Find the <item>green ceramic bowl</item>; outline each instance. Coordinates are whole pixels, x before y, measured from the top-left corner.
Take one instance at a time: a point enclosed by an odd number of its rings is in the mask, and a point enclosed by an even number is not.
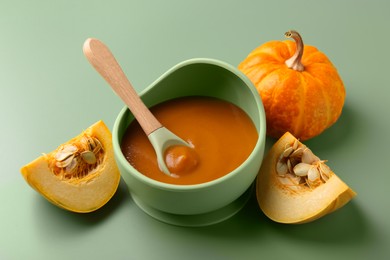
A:
[[[255,147],[251,154],[238,168],[224,176],[206,183],[191,185],[177,185],[160,182],[144,176],[129,164],[122,153],[120,147],[121,140],[127,127],[134,118],[130,111],[125,107],[120,111],[113,128],[113,144],[115,156],[119,169],[133,199],[140,208],[150,215],[162,221],[173,224],[187,226],[196,226],[207,225],[221,221],[230,217],[241,209],[251,194],[253,183],[256,177],[263,159],[265,142],[266,124],[263,106],[258,93],[250,80],[236,68],[226,63],[217,60],[207,59],[191,59],[178,64],[164,74],[139,95],[148,107],[170,99],[185,96],[211,96],[231,102],[240,107],[250,116],[258,131],[258,139]]]

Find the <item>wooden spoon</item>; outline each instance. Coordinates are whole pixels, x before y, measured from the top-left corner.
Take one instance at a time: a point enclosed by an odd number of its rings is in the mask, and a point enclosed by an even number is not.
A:
[[[161,171],[166,174],[171,175],[165,162],[164,155],[165,150],[170,146],[175,145],[182,145],[191,147],[189,144],[163,126],[153,115],[143,102],[125,75],[123,71],[113,55],[110,51],[107,46],[97,39],[90,38],[85,41],[83,48],[84,54],[91,64],[108,83],[117,95],[120,97],[130,110],[148,137],[156,153],[158,165]]]

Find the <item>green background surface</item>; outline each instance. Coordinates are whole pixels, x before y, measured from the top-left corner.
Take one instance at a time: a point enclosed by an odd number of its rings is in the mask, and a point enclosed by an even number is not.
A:
[[[389,160],[390,104],[389,49],[390,1],[341,1],[329,0],[320,2],[299,0],[291,1],[214,1],[208,0],[186,1],[54,1],[0,0],[0,148],[0,259],[388,259],[390,252],[390,213],[389,192],[390,174],[385,165]],[[356,198],[340,210],[315,222],[302,225],[281,225],[268,220],[259,209],[254,197],[235,217],[216,225],[200,228],[185,228],[168,225],[150,218],[134,204],[122,182],[116,195],[105,207],[95,213],[80,215],[61,210],[49,203],[28,186],[19,172],[20,167],[42,154],[51,151],[99,119],[103,119],[111,130],[116,116],[123,105],[119,99],[93,69],[82,54],[82,44],[87,37],[98,37],[111,48],[136,89],[140,91],[177,63],[190,58],[203,57],[219,59],[236,66],[255,47],[270,40],[284,40],[283,33],[290,29],[296,29],[302,34],[305,43],[316,46],[328,56],[337,67],[346,87],[347,96],[343,114],[335,125],[318,137],[305,143],[322,158],[327,160],[337,174],[359,194]],[[275,141],[267,139],[267,148]]]

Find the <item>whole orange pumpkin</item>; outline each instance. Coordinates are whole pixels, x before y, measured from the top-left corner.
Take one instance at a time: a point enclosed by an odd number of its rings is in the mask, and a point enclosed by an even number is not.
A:
[[[327,57],[315,47],[304,45],[299,33],[293,30],[285,33],[286,37],[294,39],[294,41],[270,41],[258,47],[251,52],[246,59],[241,62],[238,67],[255,85],[263,101],[267,122],[267,135],[278,138],[288,131],[301,140],[306,140],[318,135],[337,121],[342,111],[346,94],[343,83],[335,67]]]

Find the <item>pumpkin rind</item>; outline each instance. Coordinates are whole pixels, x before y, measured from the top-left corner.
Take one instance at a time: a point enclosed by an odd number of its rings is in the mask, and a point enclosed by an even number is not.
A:
[[[306,223],[315,220],[340,208],[352,199],[356,194],[353,190],[348,187],[341,179],[332,172],[332,175],[326,183],[312,189],[306,188],[296,190],[292,190],[281,183],[275,169],[276,164],[279,156],[283,151],[286,143],[292,143],[296,138],[289,133],[285,133],[274,145],[270,150],[264,160],[256,181],[256,194],[259,205],[264,214],[275,222],[293,224]]]
[[[303,72],[291,69],[285,64],[286,60],[293,56],[296,50],[296,42],[288,41],[270,41],[258,47],[249,54],[248,57],[241,62],[238,67],[255,85],[263,101],[266,114],[267,124],[267,135],[278,138],[288,131],[301,140],[306,140],[318,135],[335,123],[341,114],[345,98],[345,89],[342,81],[336,69],[329,59],[321,52],[316,47],[305,45],[301,61],[304,67]]]
[[[28,184],[49,201],[57,206],[70,211],[81,213],[85,213],[95,211],[107,203],[115,193],[118,187],[120,179],[120,174],[114,158],[110,132],[106,125],[100,121],[91,126],[78,136],[66,142],[71,143],[78,139],[83,134],[88,134],[97,138],[103,147],[104,151],[104,158],[94,171],[84,177],[70,180],[62,179],[55,175],[51,169],[48,160],[51,153],[43,155],[21,168],[22,175]]]

